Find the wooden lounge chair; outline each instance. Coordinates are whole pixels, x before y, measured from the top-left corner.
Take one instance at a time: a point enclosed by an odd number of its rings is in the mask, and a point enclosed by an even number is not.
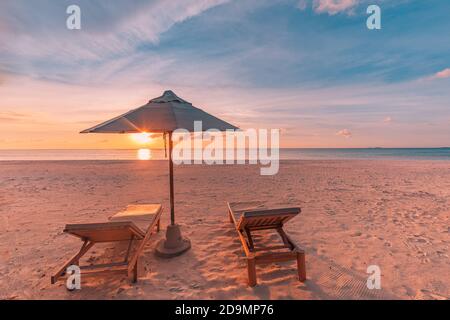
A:
[[[138,259],[150,237],[155,231],[158,232],[160,228],[160,218],[164,208],[159,204],[154,205],[140,205],[128,206],[127,210],[118,213],[111,217],[109,222],[100,223],[78,224],[67,224],[63,231],[81,239],[83,243],[79,252],[70,259],[51,277],[51,284],[56,283],[60,278],[64,276],[68,267],[72,265],[78,265],[82,271],[82,276],[107,272],[114,272],[125,273],[132,278],[133,283],[137,281],[137,273]],[[97,265],[80,266],[80,260],[96,243],[118,242],[121,241],[128,241],[128,247],[123,261]],[[134,247],[132,243],[137,243]],[[132,248],[135,247],[134,254]]]
[[[228,203],[228,211],[230,222],[234,224],[245,253],[247,258],[248,278],[249,286],[253,287],[257,284],[256,271],[256,264],[264,264],[294,260],[297,260],[298,276],[300,282],[306,281],[305,256],[305,252],[292,241],[283,229],[283,225],[301,212],[301,208],[291,208],[267,209],[257,202],[250,203]],[[276,230],[281,238],[282,244],[264,247],[255,246],[252,236],[252,232],[260,230],[272,230]]]

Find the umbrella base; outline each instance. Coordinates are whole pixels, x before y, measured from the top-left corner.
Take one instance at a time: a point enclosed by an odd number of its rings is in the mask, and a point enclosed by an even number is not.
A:
[[[191,246],[190,240],[182,237],[180,227],[180,226],[176,224],[167,226],[166,238],[159,241],[156,247],[155,252],[156,255],[163,258],[170,258],[178,256],[189,250]]]

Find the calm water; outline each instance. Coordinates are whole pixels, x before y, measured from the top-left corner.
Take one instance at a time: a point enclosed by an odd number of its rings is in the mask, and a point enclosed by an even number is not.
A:
[[[450,148],[378,148],[356,149],[313,149],[300,148],[296,149],[280,149],[280,159],[294,159],[307,160],[314,159],[318,160],[335,159],[394,159],[417,160],[450,160]],[[17,160],[136,160],[140,157],[145,159],[150,158],[154,160],[160,160],[165,158],[164,150],[139,150],[131,149],[129,150],[0,150],[0,161]]]

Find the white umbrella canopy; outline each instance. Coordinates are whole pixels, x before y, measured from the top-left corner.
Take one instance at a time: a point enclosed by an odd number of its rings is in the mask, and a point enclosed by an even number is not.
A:
[[[203,130],[216,129],[220,131],[233,130],[237,130],[238,128],[195,107],[190,103],[180,98],[172,91],[168,90],[160,97],[151,100],[145,105],[124,114],[81,132],[82,133],[139,133],[143,132],[162,133],[172,132],[178,129],[184,129],[191,132],[194,132],[194,121],[202,121],[202,126]]]
[[[190,132],[194,132],[194,121],[202,121],[202,131],[212,129],[216,129],[220,131],[233,130],[239,130],[239,128],[213,116],[194,106],[190,103],[180,98],[173,91],[168,90],[160,97],[150,100],[147,104],[91,128],[81,131],[81,133],[140,133],[144,132],[149,133],[161,133],[169,135],[169,171],[170,193],[171,225],[167,227],[166,235],[166,239],[161,241],[157,246],[156,253],[163,257],[173,257],[181,254],[190,248],[190,241],[182,237],[180,228],[175,223],[173,171],[172,152],[173,147],[172,138],[173,131],[180,129],[184,129]]]

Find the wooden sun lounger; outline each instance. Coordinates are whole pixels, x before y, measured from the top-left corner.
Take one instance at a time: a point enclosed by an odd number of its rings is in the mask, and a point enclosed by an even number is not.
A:
[[[301,208],[291,208],[269,209],[263,208],[255,202],[247,208],[241,203],[228,203],[228,211],[230,222],[234,224],[245,253],[247,258],[248,278],[249,286],[253,287],[257,284],[256,271],[256,264],[264,264],[294,260],[297,260],[298,276],[300,282],[306,281],[305,256],[305,252],[292,241],[283,229],[283,225],[301,212]],[[277,230],[283,244],[265,247],[259,247],[255,246],[252,236],[252,232],[259,230]]]
[[[76,265],[80,267],[83,276],[107,272],[113,272],[126,273],[128,277],[131,277],[133,282],[137,282],[137,273],[138,259],[150,237],[155,231],[158,232],[160,228],[160,218],[164,208],[159,204],[156,205],[140,205],[128,206],[127,210],[119,213],[111,217],[109,222],[100,223],[78,224],[67,224],[63,231],[81,239],[83,243],[78,253],[68,260],[51,278],[51,283],[54,284],[65,275],[67,268],[72,265]],[[128,241],[128,247],[123,261],[105,264],[97,265],[80,266],[80,260],[96,243],[118,242],[120,241]],[[137,244],[133,254],[132,252],[134,242],[138,243]]]

